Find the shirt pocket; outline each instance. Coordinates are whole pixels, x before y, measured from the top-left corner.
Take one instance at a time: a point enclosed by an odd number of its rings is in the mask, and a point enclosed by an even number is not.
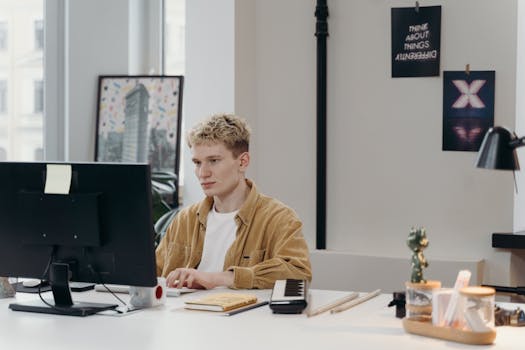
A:
[[[248,256],[246,255],[243,256],[243,265],[246,266],[252,266],[257,264],[263,261],[265,253],[265,252],[264,248],[263,250],[253,250]]]

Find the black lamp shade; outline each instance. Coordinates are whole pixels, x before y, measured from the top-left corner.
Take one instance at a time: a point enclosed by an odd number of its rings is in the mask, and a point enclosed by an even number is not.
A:
[[[517,148],[510,141],[516,140],[516,136],[512,134],[509,130],[503,127],[497,126],[489,129],[484,138],[478,153],[477,166],[479,168],[497,169],[506,170],[519,170],[519,164],[515,148]]]

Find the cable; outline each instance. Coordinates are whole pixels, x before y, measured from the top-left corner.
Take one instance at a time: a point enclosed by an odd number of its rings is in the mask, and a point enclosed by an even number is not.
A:
[[[47,306],[61,313],[68,313],[71,308],[69,307],[63,307],[52,304],[43,298],[41,288],[44,281],[49,272],[51,266],[55,258],[57,247],[56,245],[53,245],[51,251],[49,259],[44,272],[40,280],[40,284],[38,286],[38,294],[41,301]],[[132,311],[132,308],[105,285],[101,274],[95,269],[90,262],[87,266],[91,272],[98,280],[101,285],[110,293],[125,307],[125,311],[114,309],[117,313],[124,313],[128,311]],[[86,256],[87,256],[89,261],[90,259],[89,248],[83,248]]]
[[[50,257],[45,270],[41,278],[41,282],[38,286],[38,293],[39,297],[44,304],[51,308],[56,310],[60,312],[65,312],[69,309],[68,308],[62,307],[57,306],[50,303],[46,300],[43,298],[42,294],[41,287],[45,278],[49,271],[49,269],[54,259],[56,253],[57,247],[58,246],[54,245],[53,244],[51,252]]]
[[[121,303],[125,306],[128,307],[128,305],[110,289],[108,288],[104,282],[100,273],[96,270],[95,270],[91,264],[88,264],[88,267],[93,274],[96,275],[97,278],[99,283],[100,284],[112,295]]]
[[[55,305],[50,303],[46,300],[43,297],[41,293],[41,287],[42,283],[49,271],[50,267],[52,264],[56,254],[57,246],[53,245],[48,263],[44,272],[41,279],[41,282],[38,287],[38,293],[39,297],[44,304],[54,310],[58,311],[58,312],[63,314],[67,314],[71,312],[72,307],[63,307]],[[54,288],[53,287],[50,281],[51,288]],[[50,278],[48,278],[49,282]],[[56,304],[56,299],[55,302]]]

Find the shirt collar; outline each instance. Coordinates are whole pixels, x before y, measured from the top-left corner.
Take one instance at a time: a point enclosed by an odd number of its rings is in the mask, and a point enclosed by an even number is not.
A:
[[[243,224],[248,225],[255,211],[258,194],[255,184],[250,180],[246,178],[246,182],[250,190],[246,199],[236,215]],[[213,206],[214,202],[213,197],[206,197],[199,205],[197,213],[199,222],[206,227],[207,217]]]

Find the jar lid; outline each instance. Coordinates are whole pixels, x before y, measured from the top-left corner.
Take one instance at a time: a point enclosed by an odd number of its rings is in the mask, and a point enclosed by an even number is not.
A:
[[[490,287],[472,286],[468,286],[470,287],[465,287],[460,289],[460,293],[464,295],[471,296],[483,297],[487,296],[491,296],[495,294],[495,289]]]
[[[441,287],[441,281],[433,280],[428,280],[425,282],[420,282],[416,283],[410,282],[405,282],[406,287],[422,290],[428,290],[437,289]]]

